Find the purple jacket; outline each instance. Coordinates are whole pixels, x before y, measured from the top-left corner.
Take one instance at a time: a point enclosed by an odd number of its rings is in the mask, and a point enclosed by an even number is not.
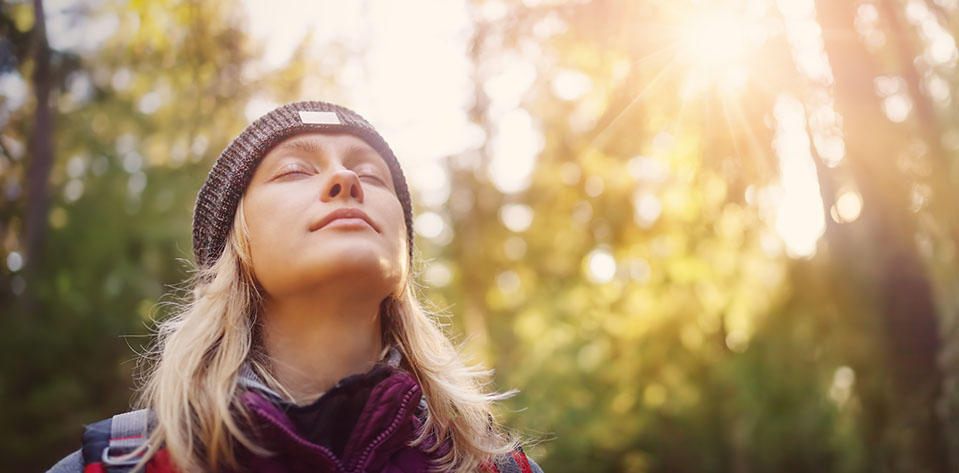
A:
[[[240,373],[241,399],[251,415],[246,427],[259,443],[274,454],[263,458],[241,448],[240,461],[246,471],[270,473],[315,472],[343,473],[366,472],[402,473],[426,472],[431,460],[449,453],[451,445],[448,438],[432,453],[425,452],[437,442],[431,435],[417,448],[407,445],[422,428],[428,407],[416,378],[400,366],[402,357],[395,348],[368,372],[346,377],[310,405],[300,406],[291,403],[269,388],[246,365]],[[491,473],[542,473],[541,469],[520,450],[497,459],[487,471]],[[98,460],[103,446],[91,451],[86,434],[83,455],[77,452],[65,458],[50,470],[57,473],[80,473],[85,463]],[[94,425],[107,434],[96,436],[112,443],[110,419],[88,426],[88,434]]]
[[[431,457],[441,456],[449,451],[449,440],[430,455],[423,449],[434,444],[436,439],[428,438],[420,448],[406,445],[422,427],[426,406],[420,386],[412,375],[397,367],[395,357],[392,363],[381,363],[366,373],[347,377],[309,406],[292,405],[264,386],[247,370],[242,378],[249,389],[241,399],[252,415],[253,428],[259,443],[276,454],[270,458],[247,454],[243,461],[253,472],[280,473],[300,471],[323,472],[366,472],[403,473],[426,472]]]

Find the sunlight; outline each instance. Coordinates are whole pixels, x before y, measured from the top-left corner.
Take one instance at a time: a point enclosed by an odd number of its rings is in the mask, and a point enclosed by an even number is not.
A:
[[[610,282],[615,275],[617,267],[615,259],[608,249],[604,248],[596,248],[587,255],[586,260],[586,275],[589,280],[597,284],[602,284]]]
[[[6,261],[8,269],[12,272],[16,272],[23,268],[24,264],[24,260],[20,253],[16,251],[11,251],[7,256]]]
[[[715,17],[713,12],[704,12],[701,16],[691,21],[686,25],[683,33],[682,52],[697,64],[709,69],[724,68],[737,63],[741,60],[746,50],[746,32],[749,25],[743,18],[727,13]]]
[[[797,68],[813,82],[830,84],[832,79],[822,48],[821,30],[812,17],[815,10],[813,0],[780,0],[776,2],[744,0],[723,2],[702,0],[691,2],[687,8],[676,8],[674,14],[676,21],[675,56],[668,66],[675,65],[680,72],[681,107],[696,103],[704,96],[716,94],[720,107],[712,113],[720,113],[737,155],[763,155],[766,147],[751,128],[751,120],[743,110],[749,108],[746,91],[774,94],[775,84],[767,84],[772,72],[763,69],[766,64],[758,55],[771,37],[785,35],[792,48]],[[814,145],[807,132],[806,111],[801,101],[782,95],[776,101],[774,114],[776,136],[774,144],[780,175],[774,207],[767,221],[773,226],[789,256],[807,258],[815,254],[817,243],[825,228],[825,217],[810,146]],[[825,103],[818,108],[810,125],[816,139],[817,150],[825,149],[827,162],[836,163],[844,156],[844,144],[836,129],[831,104]],[[636,195],[637,223],[653,220],[642,218],[644,214],[656,215],[653,197]],[[888,107],[892,120],[905,116],[903,104],[893,101]],[[857,212],[854,201],[848,199],[843,202],[843,212],[853,220]],[[770,9],[777,7],[782,15],[770,15]]]
[[[855,221],[860,215],[862,210],[863,202],[862,196],[856,191],[851,189],[842,192],[839,196],[833,208],[834,212],[833,217],[838,223],[847,223]]]
[[[776,135],[773,145],[780,162],[780,183],[783,193],[775,216],[775,228],[784,241],[788,254],[793,257],[810,257],[815,254],[817,242],[826,229],[818,180],[810,151],[810,141],[806,131],[805,112],[802,104],[794,98],[784,95],[777,98],[774,113],[777,122]]]
[[[725,93],[736,93],[742,91],[748,81],[751,67],[749,63],[750,55],[757,46],[765,41],[767,33],[755,9],[732,9],[727,6],[717,5],[713,8],[698,8],[696,16],[689,20],[683,22],[679,32],[679,57],[688,70],[683,87],[683,95],[688,98],[698,94],[712,87],[717,87]]]
[[[489,164],[488,173],[491,181],[497,189],[504,193],[515,193],[526,189],[530,183],[537,156],[544,146],[544,138],[530,114],[525,109],[516,109],[503,115],[492,141],[492,158]]]
[[[441,216],[433,212],[426,211],[419,214],[414,221],[414,229],[416,233],[426,238],[431,239],[439,237],[444,230],[445,224]]]
[[[521,204],[506,204],[500,208],[499,216],[503,224],[510,230],[517,233],[526,231],[530,226],[534,217],[533,209],[527,205]]]

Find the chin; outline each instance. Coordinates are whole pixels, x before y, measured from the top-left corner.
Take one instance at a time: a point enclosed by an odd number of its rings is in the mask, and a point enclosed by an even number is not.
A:
[[[333,254],[326,254],[317,259],[304,259],[299,261],[294,272],[301,275],[295,279],[312,284],[331,284],[342,285],[346,288],[354,286],[358,289],[382,292],[385,298],[398,284],[401,277],[401,272],[397,270],[398,266],[383,255],[370,252],[340,252]]]
[[[309,245],[304,250],[303,246],[280,248],[276,247],[268,254],[261,254],[259,261],[254,257],[254,267],[263,268],[255,273],[267,292],[274,295],[295,293],[317,287],[334,285],[346,291],[359,290],[377,295],[382,292],[384,298],[396,290],[404,275],[406,260],[405,255],[400,253],[404,248],[391,248],[382,241],[359,237],[326,238]]]

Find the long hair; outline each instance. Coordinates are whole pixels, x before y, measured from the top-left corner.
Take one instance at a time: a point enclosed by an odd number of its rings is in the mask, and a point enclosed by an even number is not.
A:
[[[287,393],[271,374],[270,361],[258,340],[256,319],[262,298],[252,270],[249,234],[243,214],[243,204],[241,199],[223,253],[209,268],[198,268],[184,284],[190,289],[183,301],[175,304],[173,315],[158,324],[155,342],[143,359],[146,363],[137,403],[139,407],[152,408],[155,421],[146,450],[138,467],[142,467],[162,445],[166,448],[173,463],[183,473],[238,468],[238,448],[242,446],[257,455],[270,455],[243,426],[249,415],[239,398],[238,374],[242,365],[248,362],[270,387],[282,393]],[[435,316],[424,309],[417,300],[409,275],[402,294],[388,297],[380,306],[385,344],[395,345],[405,357],[420,385],[429,407],[423,427],[408,444],[431,452],[441,447],[447,438],[453,447],[430,466],[433,471],[472,472],[492,458],[515,449],[519,440],[506,434],[490,414],[491,405],[516,393],[489,393],[484,388],[493,372],[468,365],[443,331]],[[436,436],[431,448],[426,448],[423,442],[431,436]]]

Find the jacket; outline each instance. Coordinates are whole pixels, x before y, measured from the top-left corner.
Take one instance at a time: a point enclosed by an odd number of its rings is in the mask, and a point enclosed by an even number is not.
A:
[[[250,471],[269,473],[318,472],[325,473],[370,472],[399,473],[426,472],[430,460],[449,452],[449,438],[432,453],[425,452],[437,442],[432,435],[419,447],[406,445],[422,427],[428,407],[416,378],[400,366],[401,356],[395,348],[368,372],[346,377],[310,405],[300,406],[291,403],[270,389],[245,365],[240,374],[241,400],[251,415],[251,423],[246,426],[259,443],[276,454],[263,458],[241,448],[239,461]],[[84,430],[83,448],[60,461],[48,473],[86,473],[123,471],[109,465],[110,459],[134,449],[145,437],[149,416],[145,411],[135,411],[89,425]],[[488,464],[481,470],[493,473],[542,473],[541,469],[519,449]],[[149,473],[174,473],[163,449],[150,461]]]

